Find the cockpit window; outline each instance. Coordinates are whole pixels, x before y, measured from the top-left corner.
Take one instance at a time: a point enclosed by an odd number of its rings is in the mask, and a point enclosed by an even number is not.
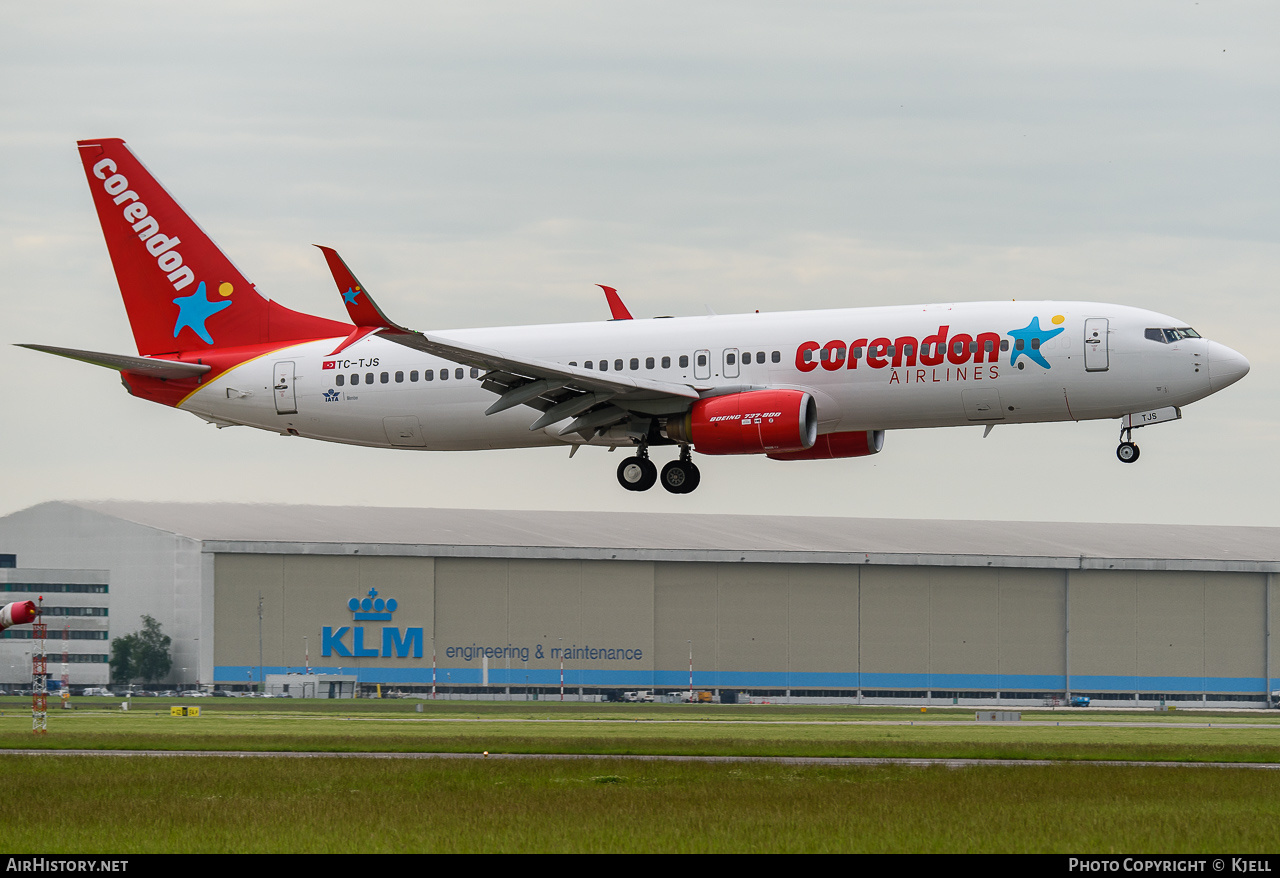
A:
[[[1201,337],[1195,330],[1189,327],[1179,328],[1149,328],[1145,330],[1144,335],[1146,339],[1166,344],[1174,343],[1184,339],[1196,339]]]

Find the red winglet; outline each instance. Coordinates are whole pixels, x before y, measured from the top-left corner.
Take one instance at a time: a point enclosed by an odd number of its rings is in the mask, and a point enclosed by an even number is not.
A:
[[[605,293],[612,315],[611,319],[618,320],[631,320],[633,318],[618,294],[615,288],[599,284],[597,284]]]
[[[322,251],[345,305],[350,318],[357,328],[367,327],[371,329],[387,329],[404,330],[400,326],[389,320],[368,294],[334,249],[321,245],[315,245]],[[357,340],[356,333],[342,347]]]

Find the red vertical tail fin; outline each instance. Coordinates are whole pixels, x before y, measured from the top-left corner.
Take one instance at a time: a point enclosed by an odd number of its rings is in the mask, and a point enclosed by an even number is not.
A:
[[[346,335],[352,328],[343,323],[293,311],[261,297],[241,273],[138,160],[120,138],[80,141],[78,147],[140,355],[154,355]]]

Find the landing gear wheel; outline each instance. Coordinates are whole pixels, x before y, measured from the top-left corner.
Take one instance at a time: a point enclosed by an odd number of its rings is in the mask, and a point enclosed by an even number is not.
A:
[[[617,470],[617,478],[622,487],[631,491],[646,491],[654,485],[658,475],[656,466],[647,458],[631,457],[622,461]]]
[[[664,489],[673,494],[685,494],[690,493],[697,488],[700,482],[700,473],[698,467],[690,461],[682,460],[668,462],[663,468],[661,474],[661,481]]]
[[[1137,445],[1131,442],[1121,442],[1116,453],[1119,460],[1124,463],[1132,463],[1137,461],[1140,455],[1140,451]]]

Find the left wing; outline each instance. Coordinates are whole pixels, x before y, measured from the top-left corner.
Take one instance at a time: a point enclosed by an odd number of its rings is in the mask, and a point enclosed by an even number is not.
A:
[[[606,373],[506,352],[408,329],[388,319],[334,249],[320,246],[356,329],[334,353],[373,333],[404,346],[465,365],[486,370],[481,386],[499,397],[485,412],[487,416],[521,405],[529,406],[543,413],[528,427],[532,432],[571,417],[575,419],[558,433],[565,435],[578,433],[589,439],[597,432],[624,421],[637,433],[648,435],[652,416],[680,413],[701,396],[698,388],[688,384]]]

